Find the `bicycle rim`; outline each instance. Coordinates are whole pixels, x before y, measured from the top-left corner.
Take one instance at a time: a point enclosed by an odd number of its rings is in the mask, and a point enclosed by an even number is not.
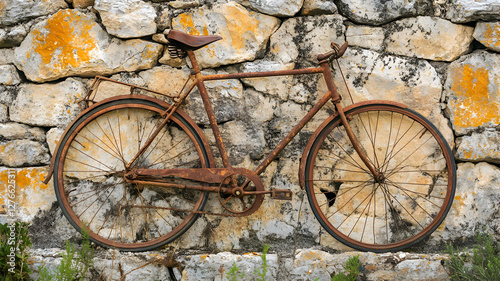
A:
[[[397,251],[412,246],[431,234],[443,221],[451,206],[455,190],[456,169],[450,148],[441,134],[429,121],[419,114],[411,110],[389,105],[368,105],[351,109],[346,115],[349,123],[371,163],[386,178],[380,182],[375,181],[373,177],[354,150],[338,117],[325,126],[314,141],[306,162],[305,186],[310,204],[316,217],[327,232],[346,245],[359,250],[378,252]]]
[[[144,185],[127,183],[124,178],[125,166],[139,150],[162,120],[161,114],[165,111],[164,107],[151,101],[140,99],[124,99],[100,105],[79,118],[73,125],[63,139],[57,154],[54,171],[54,186],[58,200],[64,214],[75,228],[79,231],[84,227],[90,231],[90,238],[99,245],[130,251],[144,251],[153,249],[171,242],[185,232],[199,216],[196,212],[202,210],[208,197],[208,193],[199,191],[164,188],[152,185]],[[209,158],[201,137],[191,124],[178,114],[174,114],[169,122],[156,137],[150,146],[135,163],[132,168],[149,168],[156,169],[179,168],[196,168],[209,167]],[[175,183],[187,183],[177,179],[170,179]]]

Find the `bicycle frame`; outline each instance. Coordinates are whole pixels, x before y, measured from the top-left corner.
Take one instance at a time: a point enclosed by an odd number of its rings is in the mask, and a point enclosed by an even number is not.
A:
[[[374,176],[376,181],[383,180],[370,162],[365,154],[362,150],[348,123],[340,102],[341,98],[336,88],[328,61],[324,60],[319,62],[320,67],[300,69],[242,73],[211,75],[202,75],[193,50],[186,50],[192,65],[194,80],[188,89],[183,93],[181,92],[178,99],[175,104],[164,113],[165,118],[162,123],[150,137],[141,149],[127,165],[128,169],[149,146],[160,131],[167,123],[170,117],[196,86],[202,98],[204,105],[217,146],[221,156],[224,168],[231,168],[230,162],[214,112],[205,86],[203,81],[223,80],[245,78],[251,78],[294,75],[322,74],[328,87],[328,91],[298,123],[288,134],[269,154],[254,171],[259,176],[276,157],[294,138],[328,101],[332,101],[354,147],[364,163]],[[192,79],[190,75],[185,85]]]
[[[171,31],[176,50],[185,50],[191,61],[192,71],[183,87],[175,97],[103,77],[97,77],[84,98],[81,113],[65,130],[53,156],[46,182],[54,175],[54,188],[63,213],[76,230],[90,229],[90,238],[96,243],[129,251],[149,250],[170,243],[184,233],[201,214],[237,217],[247,216],[257,211],[262,204],[266,194],[277,200],[291,200],[293,195],[290,189],[265,188],[260,176],[315,115],[330,101],[336,110],[317,127],[304,148],[298,169],[299,183],[307,196],[312,212],[326,232],[346,245],[360,250],[380,252],[403,249],[417,243],[437,229],[450,209],[456,186],[456,168],[451,151],[445,139],[435,126],[423,116],[401,104],[390,101],[371,100],[352,104],[343,108],[330,67],[332,60],[343,55],[347,47],[347,42],[341,46],[332,43],[332,51],[318,55],[319,66],[301,69],[214,75],[203,75],[193,51],[220,39],[220,36],[198,37],[179,32]],[[232,167],[205,85],[205,81],[310,74],[322,74],[328,89],[305,115],[262,161],[254,170]],[[211,146],[201,128],[180,107],[196,86],[199,91],[222,162],[216,168]],[[130,86],[130,93],[102,99],[98,98],[99,85],[102,80]],[[205,203],[218,199],[221,207],[204,211]],[[149,95],[156,94],[173,98],[171,104]]]

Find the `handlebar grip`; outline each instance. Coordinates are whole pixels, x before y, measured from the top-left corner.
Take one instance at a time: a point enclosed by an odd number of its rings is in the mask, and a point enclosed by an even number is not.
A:
[[[348,42],[346,41],[342,46],[338,47],[338,46],[336,43],[332,42],[331,45],[333,49],[333,50],[327,53],[318,55],[317,57],[318,61],[322,61],[329,58],[333,55],[334,55],[333,59],[336,59],[341,57],[345,52],[348,46]]]

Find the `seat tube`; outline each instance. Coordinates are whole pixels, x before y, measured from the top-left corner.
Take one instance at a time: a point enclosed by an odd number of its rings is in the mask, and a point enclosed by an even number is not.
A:
[[[210,124],[213,133],[215,138],[216,144],[220,153],[224,167],[228,168],[232,167],[229,161],[228,155],[223,142],[220,130],[217,124],[216,118],[212,107],[209,98],[203,79],[200,68],[198,64],[193,50],[187,50],[187,53],[191,62],[193,71],[194,71],[198,89],[204,105]]]

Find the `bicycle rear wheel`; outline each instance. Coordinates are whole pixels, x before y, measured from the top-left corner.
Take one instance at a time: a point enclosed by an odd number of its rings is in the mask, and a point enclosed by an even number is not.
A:
[[[197,211],[202,210],[208,197],[208,192],[159,187],[152,185],[131,184],[125,181],[124,174],[126,165],[144,144],[163,119],[160,114],[166,110],[165,106],[150,100],[139,98],[127,98],[98,105],[80,117],[72,126],[62,140],[56,155],[54,171],[54,185],[57,198],[64,214],[73,226],[79,231],[84,227],[90,231],[90,239],[100,245],[130,251],[148,251],[171,242],[187,230],[198,217]],[[131,168],[149,168],[156,169],[179,168],[201,168],[210,166],[209,156],[198,128],[179,114],[175,113],[167,124]],[[174,183],[186,183],[186,181],[173,180]]]
[[[346,245],[359,250],[378,252],[397,251],[412,246],[431,234],[443,221],[451,206],[455,190],[456,178],[456,167],[451,151],[445,139],[433,124],[415,111],[396,106],[381,104],[373,104],[353,108],[346,113],[349,123],[363,150],[376,170],[384,175],[385,179],[377,182],[358,156],[349,139],[339,117],[334,118],[322,129],[314,140],[306,162],[305,186],[311,207],[316,217],[327,232]]]

